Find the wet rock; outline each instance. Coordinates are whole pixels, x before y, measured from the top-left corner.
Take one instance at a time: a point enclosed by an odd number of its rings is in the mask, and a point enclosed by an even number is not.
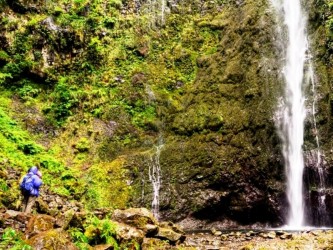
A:
[[[262,232],[258,234],[260,235],[259,236],[263,238],[267,238],[267,234]]]
[[[159,228],[158,232],[155,237],[162,238],[160,239],[167,240],[172,243],[183,242],[185,238],[185,236],[176,232],[171,229],[167,228]]]
[[[40,233],[29,239],[27,242],[30,245],[36,250],[48,249],[61,250],[78,250],[78,248],[72,243],[70,238],[68,234],[64,231],[61,229],[54,229],[44,232]]]
[[[274,232],[270,232],[267,234],[267,238],[272,239],[276,238],[276,233]]]
[[[228,240],[228,235],[221,235],[221,240],[224,241]]]
[[[279,236],[284,235],[286,233],[283,231],[276,231],[276,235]]]
[[[185,234],[185,233],[182,228],[178,225],[172,222],[168,221],[162,221],[164,222],[160,222],[159,227],[162,228],[168,228],[180,234]]]
[[[240,232],[236,232],[235,236],[238,238],[241,238],[239,237],[243,234]]]
[[[211,231],[213,235],[217,236],[221,236],[222,234],[222,232],[218,230],[217,231],[214,227]]]
[[[290,233],[285,233],[281,235],[280,234],[280,239],[284,239],[282,240],[287,239],[292,239],[293,235]]]
[[[247,231],[245,235],[248,237],[256,235],[256,233],[252,231],[249,231],[248,233]]]
[[[216,236],[221,236],[222,234],[222,232],[221,231],[217,231],[213,234]]]

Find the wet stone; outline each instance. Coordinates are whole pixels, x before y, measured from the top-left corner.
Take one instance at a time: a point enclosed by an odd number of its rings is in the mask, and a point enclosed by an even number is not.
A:
[[[276,231],[276,235],[279,236],[284,235],[286,233],[283,231]]]
[[[272,239],[274,239],[276,237],[276,233],[275,232],[271,232],[267,234],[267,238]]]
[[[222,232],[221,231],[218,231],[214,232],[214,235],[217,236],[221,236],[222,234]]]
[[[228,235],[221,235],[221,240],[224,241],[228,240]]]
[[[267,234],[263,233],[260,233],[259,236],[263,238],[267,238]]]
[[[252,231],[250,231],[245,234],[247,237],[252,236],[254,236],[256,233]]]
[[[311,232],[314,236],[318,236],[320,233],[320,231],[313,231]]]

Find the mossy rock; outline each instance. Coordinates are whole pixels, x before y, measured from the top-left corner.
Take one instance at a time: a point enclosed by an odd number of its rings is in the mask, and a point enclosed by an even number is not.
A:
[[[70,238],[68,234],[64,231],[61,229],[53,229],[55,230],[50,230],[36,235],[28,240],[27,243],[33,247],[35,249],[60,250],[78,250],[78,248],[72,243]]]

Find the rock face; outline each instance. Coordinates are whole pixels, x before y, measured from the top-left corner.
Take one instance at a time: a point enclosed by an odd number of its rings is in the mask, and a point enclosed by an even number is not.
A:
[[[59,216],[55,224],[65,230],[71,224],[82,228],[85,214],[80,203],[68,200],[77,200],[94,209],[98,207],[126,207],[129,203],[134,206],[150,208],[153,199],[152,168],[157,165],[160,171],[159,214],[161,219],[177,222],[188,228],[204,228],[210,225],[228,227],[249,226],[278,226],[283,224],[286,206],[284,169],[280,141],[275,128],[275,111],[283,85],[279,76],[279,52],[276,46],[275,24],[268,1],[216,1],[168,1],[164,9],[157,2],[153,7],[150,1],[100,1],[100,5],[86,1],[61,1],[15,0],[0,2],[0,82],[4,87],[4,98],[9,96],[15,119],[40,140],[54,158],[62,159],[71,168],[83,170],[79,173],[62,174],[48,161],[40,163],[53,175],[48,179],[51,189],[45,188],[36,207],[38,212]],[[326,1],[309,1],[311,33],[315,40],[314,50],[315,66],[318,71],[318,133],[325,136],[320,141],[324,158],[323,165],[328,180],[332,180],[332,167],[333,158],[331,148],[333,98],[331,96],[331,44],[325,28],[332,14]],[[170,237],[174,243],[181,239],[180,232],[171,235],[169,227],[158,232],[158,223],[141,211],[132,211],[134,218],[118,210],[114,215],[125,240],[129,231],[141,241],[153,245],[159,240],[144,241],[145,236],[160,234],[160,238]],[[320,195],[314,181],[316,177],[313,149],[317,147],[311,119],[306,122],[305,142],[308,190],[307,203],[315,208]],[[18,173],[11,176],[9,160],[0,175],[7,182],[1,184],[9,190],[17,186]],[[0,197],[3,207],[17,209],[18,190]],[[332,193],[329,187],[326,201],[328,208],[332,208]],[[117,176],[116,181],[111,184],[112,176]],[[49,190],[57,190],[62,196]]]
[[[216,53],[202,56],[197,59],[197,74],[193,85],[185,88],[180,108],[165,118],[165,128],[168,136],[159,156],[163,184],[160,191],[160,209],[161,217],[183,222],[184,226],[204,226],[205,221],[220,221],[221,226],[230,225],[230,220],[240,224],[267,223],[277,224],[282,223],[282,208],[286,205],[284,199],[284,171],[278,138],[273,117],[276,103],[280,92],[278,81],[278,63],[275,45],[272,41],[274,37],[274,23],[270,16],[264,13],[270,8],[267,2],[247,1],[241,4],[234,3],[223,6],[220,14],[211,19],[197,23],[198,27],[214,29],[220,34]],[[149,183],[147,170],[144,165],[139,168],[145,175],[145,183]],[[143,200],[137,201],[149,205],[151,196],[146,195]],[[145,184],[145,194],[151,192]]]

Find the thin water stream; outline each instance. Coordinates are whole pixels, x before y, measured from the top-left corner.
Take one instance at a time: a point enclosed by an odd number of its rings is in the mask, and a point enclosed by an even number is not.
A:
[[[310,112],[312,116],[312,124],[315,144],[316,148],[314,150],[315,157],[314,159],[314,166],[316,171],[318,175],[317,185],[318,197],[318,203],[317,214],[313,220],[317,226],[325,226],[327,222],[327,218],[326,197],[326,187],[325,183],[326,181],[326,177],[325,172],[323,166],[324,162],[322,160],[324,156],[321,151],[320,146],[319,135],[319,131],[317,127],[316,111],[317,101],[316,84],[314,70],[311,62],[309,62],[309,69],[307,82],[310,84],[312,97],[311,109]]]
[[[161,150],[164,145],[163,146],[162,140],[160,140],[159,145],[155,147],[155,153],[151,156],[150,160],[149,169],[149,179],[152,185],[153,189],[152,210],[153,215],[158,219],[159,219],[159,205],[160,195],[161,179],[161,175],[160,156]]]

